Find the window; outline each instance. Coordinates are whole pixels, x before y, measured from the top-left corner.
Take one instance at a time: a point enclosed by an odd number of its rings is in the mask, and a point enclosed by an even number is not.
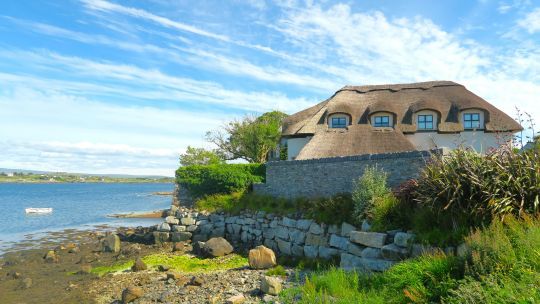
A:
[[[468,113],[464,114],[464,128],[467,129],[475,129],[480,128],[480,114],[478,113]]]
[[[334,128],[346,128],[347,122],[345,117],[333,117],[331,120],[331,127]]]
[[[433,115],[418,115],[417,122],[419,131],[420,130],[433,130]]]
[[[374,118],[374,127],[389,127],[390,125],[390,117],[388,116],[377,116],[375,117]]]

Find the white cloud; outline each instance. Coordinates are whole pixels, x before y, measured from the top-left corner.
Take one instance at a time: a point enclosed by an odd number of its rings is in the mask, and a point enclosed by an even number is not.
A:
[[[529,13],[522,19],[518,21],[518,25],[532,34],[540,31],[540,6]]]

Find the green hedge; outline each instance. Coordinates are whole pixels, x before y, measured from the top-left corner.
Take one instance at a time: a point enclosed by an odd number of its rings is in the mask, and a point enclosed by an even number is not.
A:
[[[215,165],[197,165],[180,167],[176,172],[176,181],[181,187],[185,187],[194,197],[199,198],[209,195],[218,194],[227,194],[245,190],[253,183],[265,182],[266,168],[264,164],[217,164]]]

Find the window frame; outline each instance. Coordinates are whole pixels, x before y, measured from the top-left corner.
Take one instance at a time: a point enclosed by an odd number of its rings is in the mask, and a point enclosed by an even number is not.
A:
[[[465,130],[473,130],[480,129],[482,128],[481,123],[481,116],[479,112],[473,112],[469,113],[463,113],[463,126]]]
[[[434,125],[435,127],[434,120],[434,115],[432,114],[419,114],[421,115],[417,115],[417,129],[420,130],[428,131],[430,130],[434,130]],[[431,119],[426,119],[429,117]],[[429,123],[431,127],[427,127],[429,126]]]
[[[378,115],[373,117],[373,127],[391,127],[390,124],[390,116],[388,115]],[[386,119],[386,121],[383,120]]]
[[[347,117],[343,117],[339,116],[337,117],[331,117],[330,127],[333,128],[338,128],[340,129],[347,128]],[[335,120],[339,121],[339,123],[335,124],[334,122]],[[341,122],[342,120],[343,122],[342,124]]]

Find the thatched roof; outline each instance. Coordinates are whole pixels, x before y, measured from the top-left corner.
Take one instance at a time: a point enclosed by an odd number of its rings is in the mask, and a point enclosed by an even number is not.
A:
[[[515,132],[521,130],[521,126],[510,117],[480,97],[469,91],[462,85],[449,81],[433,81],[427,82],[404,84],[360,86],[346,86],[339,90],[330,98],[314,106],[287,117],[284,122],[282,135],[286,137],[313,135],[312,139],[298,155],[297,159],[366,154],[367,153],[398,152],[415,150],[412,144],[405,138],[404,133],[415,133],[417,129],[413,116],[415,112],[422,110],[431,110],[439,113],[438,133],[456,133],[464,130],[459,118],[461,111],[469,109],[479,109],[484,112],[485,126],[485,132]],[[396,119],[394,127],[384,132],[377,130],[370,125],[368,119],[371,114],[382,111],[393,113]],[[348,113],[351,118],[351,125],[345,130],[329,129],[327,123],[328,116],[334,113]],[[336,144],[341,148],[334,151]]]

